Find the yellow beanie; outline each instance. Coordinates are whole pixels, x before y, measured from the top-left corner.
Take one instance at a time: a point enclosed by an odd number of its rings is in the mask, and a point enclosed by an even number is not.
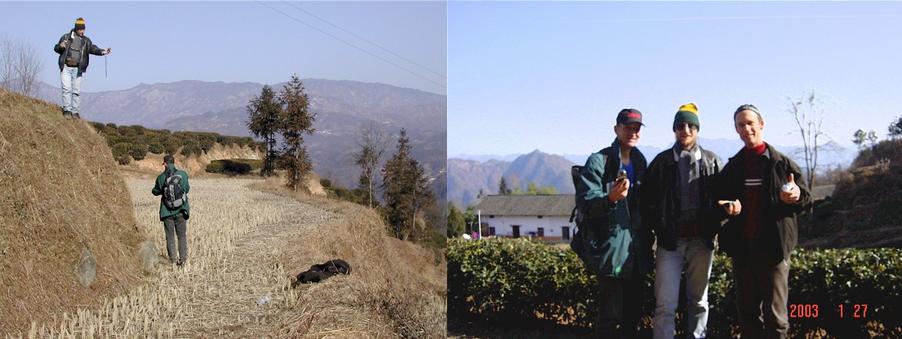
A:
[[[700,125],[698,115],[698,110],[697,106],[693,103],[687,103],[679,107],[678,111],[675,115],[673,125],[673,129],[675,131],[680,124],[685,122],[700,128]]]

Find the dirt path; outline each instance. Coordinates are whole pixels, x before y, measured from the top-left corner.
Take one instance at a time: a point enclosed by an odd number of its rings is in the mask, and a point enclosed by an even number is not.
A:
[[[303,245],[288,243],[293,237],[337,217],[330,212],[284,197],[251,189],[246,186],[258,181],[238,179],[192,179],[189,197],[191,215],[188,225],[189,263],[180,269],[167,263],[164,229],[158,217],[159,198],[149,194],[154,181],[145,179],[130,179],[128,183],[139,226],[152,236],[160,261],[144,285],[110,301],[100,310],[82,311],[75,315],[65,315],[63,320],[31,331],[36,337],[79,335],[95,336],[186,337],[259,336],[272,330],[285,311],[291,309],[297,299],[295,290],[288,288],[290,276],[298,272],[286,272],[275,260],[280,248]]]

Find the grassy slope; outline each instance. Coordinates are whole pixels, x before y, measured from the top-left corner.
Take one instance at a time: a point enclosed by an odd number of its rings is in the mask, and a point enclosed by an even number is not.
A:
[[[137,229],[128,192],[104,139],[84,122],[64,119],[57,106],[0,90],[0,188],[0,267],[0,330],[27,329],[31,321],[43,321],[58,311],[74,311],[77,305],[92,305],[103,296],[118,293],[137,281],[140,267],[136,254],[139,241],[143,236]],[[89,287],[83,287],[79,282],[77,268],[85,248],[96,258],[96,281]]]
[[[282,249],[281,265],[299,272],[330,259],[344,259],[352,265],[352,275],[342,284],[323,284],[299,287],[305,290],[299,294],[299,311],[272,334],[277,337],[326,336],[431,338],[446,337],[446,264],[442,254],[411,243],[398,240],[387,235],[387,228],[376,211],[356,204],[301,194],[291,194],[285,191],[277,181],[271,179],[257,188],[280,194],[290,195],[301,202],[317,206],[340,215],[338,219],[293,241],[298,246]]]

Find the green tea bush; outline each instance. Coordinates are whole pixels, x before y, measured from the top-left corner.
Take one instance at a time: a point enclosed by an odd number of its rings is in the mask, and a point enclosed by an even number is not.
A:
[[[226,146],[237,145],[241,147],[247,146],[256,149],[261,149],[261,144],[256,142],[251,137],[244,137],[222,136],[216,133],[208,132],[196,132],[178,131],[173,133],[168,130],[160,130],[148,129],[139,125],[128,126],[124,125],[118,126],[112,123],[104,124],[93,122],[91,124],[99,134],[103,135],[111,148],[118,144],[125,143],[134,146],[130,149],[133,157],[137,160],[143,159],[147,151],[158,154],[174,154],[180,150],[182,154],[187,156],[203,154],[211,150],[216,143]],[[125,159],[118,153],[117,159],[121,163]]]
[[[262,160],[246,159],[226,159],[224,160],[214,160],[205,168],[206,172],[214,173],[218,173],[230,175],[243,175],[248,174],[253,170],[257,170],[261,168],[262,164]]]
[[[124,142],[120,142],[112,146],[111,150],[113,154],[114,159],[121,165],[125,165],[131,163],[131,158],[129,153],[133,145]]]
[[[154,142],[148,145],[148,151],[152,153],[159,154],[163,154],[166,150],[162,144],[158,142]]]
[[[579,327],[590,327],[597,308],[594,301],[596,278],[588,273],[576,255],[571,251],[524,239],[495,239],[472,241],[453,239],[448,241],[448,315],[488,319],[501,323],[513,324],[542,320]],[[789,305],[818,305],[818,318],[790,318],[791,333],[801,335],[820,328],[834,337],[866,337],[872,334],[896,337],[902,336],[902,312],[902,249],[881,248],[877,249],[799,249],[791,256]],[[709,284],[709,337],[730,337],[737,323],[731,260],[718,252],[715,257]],[[647,320],[653,316],[653,274],[645,280],[647,292],[642,308]],[[855,319],[852,313],[854,304],[868,305],[867,317]],[[845,309],[844,317],[840,319],[838,307],[841,303]]]
[[[182,147],[180,153],[185,156],[189,157],[193,155],[202,155],[204,151],[203,151],[201,147],[197,142],[192,140],[186,144]]]
[[[143,160],[145,157],[148,150],[148,146],[144,144],[131,144],[131,147],[130,147],[128,152],[131,157],[135,160]]]
[[[326,178],[321,178],[320,183],[329,196],[342,200],[360,204],[364,204],[363,200],[366,193],[358,189],[348,189]]]

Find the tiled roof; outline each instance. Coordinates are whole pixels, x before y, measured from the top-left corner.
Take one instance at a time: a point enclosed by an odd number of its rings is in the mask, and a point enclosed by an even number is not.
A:
[[[491,215],[500,216],[565,216],[569,217],[575,205],[575,199],[573,194],[561,194],[559,195],[489,195],[482,198],[480,202],[476,205],[476,209],[480,210],[483,216]]]

